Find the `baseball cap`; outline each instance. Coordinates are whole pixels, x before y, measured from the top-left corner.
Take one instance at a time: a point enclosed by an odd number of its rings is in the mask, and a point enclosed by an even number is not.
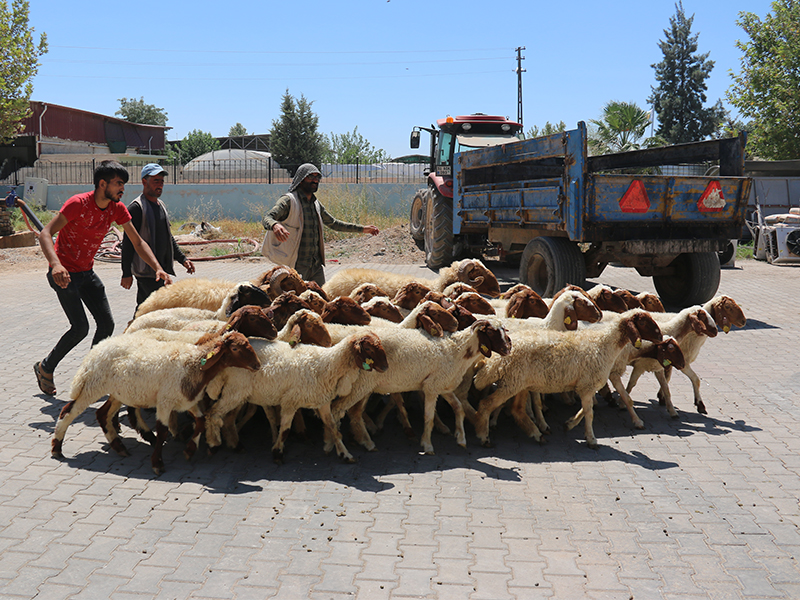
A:
[[[168,172],[160,165],[156,163],[150,163],[142,167],[141,178],[158,175],[162,173],[168,176]]]

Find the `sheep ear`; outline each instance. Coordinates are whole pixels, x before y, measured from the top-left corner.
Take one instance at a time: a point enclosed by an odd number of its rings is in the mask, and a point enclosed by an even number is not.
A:
[[[492,344],[490,338],[482,328],[478,329],[478,333],[479,351],[487,358],[491,357],[492,351]]]
[[[299,343],[300,343],[302,335],[302,330],[299,323],[295,323],[291,329],[287,341],[289,345],[293,347]]]
[[[224,342],[221,340],[215,344],[213,348],[200,359],[201,371],[207,371],[219,361],[222,356],[224,348]]]
[[[440,337],[443,335],[443,331],[442,327],[427,315],[419,315],[417,319],[417,328],[422,327],[426,332],[432,336],[436,337]]]
[[[564,313],[564,325],[568,331],[575,331],[578,326],[578,321],[576,312],[573,306],[566,306]]]

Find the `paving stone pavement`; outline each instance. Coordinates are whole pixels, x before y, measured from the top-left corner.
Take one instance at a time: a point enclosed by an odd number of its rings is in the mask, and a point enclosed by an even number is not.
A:
[[[54,376],[59,390],[56,399],[39,393],[31,368],[59,338],[67,323],[42,273],[0,275],[2,350],[0,389],[4,416],[0,439],[0,597],[7,599],[265,599],[492,599],[580,598],[601,599],[800,598],[800,475],[800,367],[798,363],[800,280],[798,268],[740,260],[736,269],[723,270],[720,292],[733,296],[748,314],[748,326],[708,341],[696,365],[709,415],[694,412],[690,381],[677,372],[673,378],[673,399],[681,415],[673,421],[655,399],[656,381],[646,376],[633,393],[645,430],[633,430],[626,412],[599,405],[594,425],[601,447],[593,452],[583,443],[581,426],[565,434],[558,426],[575,408],[553,403],[547,417],[554,431],[543,446],[523,436],[509,418],[500,417],[493,450],[481,448],[468,426],[468,449],[459,448],[452,437],[435,434],[436,456],[424,456],[391,417],[372,454],[349,442],[358,462],[349,466],[323,453],[316,425],[311,422],[312,442],[290,439],[284,466],[273,465],[263,422],[243,431],[244,452],[199,453],[187,463],[179,443],[166,444],[166,474],[156,478],[150,469],[150,449],[125,426],[122,433],[132,456],[123,459],[110,451],[90,409],[68,429],[62,461],[50,457],[50,439],[71,380],[90,343],[86,340],[62,362]],[[99,264],[97,269],[107,287],[119,334],[133,311],[134,293],[120,288],[118,265]],[[258,262],[199,263],[197,276],[249,279],[265,268]],[[637,291],[652,290],[652,283],[630,269],[609,267],[598,280]],[[430,274],[424,267],[392,266],[391,271]],[[412,411],[412,421],[419,433],[421,415]],[[508,286],[511,271],[497,270]]]

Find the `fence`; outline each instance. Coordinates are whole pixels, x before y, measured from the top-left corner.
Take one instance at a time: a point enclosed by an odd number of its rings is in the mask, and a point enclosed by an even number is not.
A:
[[[185,165],[164,165],[172,184],[275,184],[290,183],[296,166],[281,167],[271,159],[261,160],[248,158],[243,160],[215,160],[191,161]],[[332,183],[403,183],[424,184],[426,179],[424,171],[428,164],[401,163],[358,164],[322,164],[320,168],[326,181]],[[45,179],[52,185],[70,184],[77,185],[92,185],[96,161],[68,162],[48,162],[39,160],[34,167],[24,167],[0,181],[4,185],[19,185],[28,177]],[[121,161],[130,173],[131,182],[138,182],[142,162],[133,163]]]

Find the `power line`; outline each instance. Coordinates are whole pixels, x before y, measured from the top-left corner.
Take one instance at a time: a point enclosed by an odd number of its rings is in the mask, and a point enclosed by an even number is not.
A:
[[[371,66],[394,65],[454,63],[461,62],[502,61],[508,60],[506,55],[502,57],[490,57],[466,59],[414,60],[372,62],[308,63],[199,63],[159,62],[159,66],[190,67],[228,67],[232,66],[249,67],[317,67],[340,66]],[[42,58],[42,65],[53,63],[68,64],[81,64],[135,66],[141,66],[141,60],[135,61],[109,61],[84,59],[54,59]]]
[[[378,50],[330,51],[325,49],[312,51],[278,51],[256,50],[197,50],[153,48],[127,48],[56,45],[48,45],[51,50],[56,48],[67,49],[110,51],[116,52],[129,51],[140,53],[145,52],[156,52],[160,54],[171,53],[232,54],[251,54],[284,55],[321,54],[325,55],[336,54],[362,54],[366,55],[385,54],[417,54],[422,53],[427,54],[448,53],[483,52],[505,51],[509,48],[487,48],[479,49],[473,48],[437,50]]]

